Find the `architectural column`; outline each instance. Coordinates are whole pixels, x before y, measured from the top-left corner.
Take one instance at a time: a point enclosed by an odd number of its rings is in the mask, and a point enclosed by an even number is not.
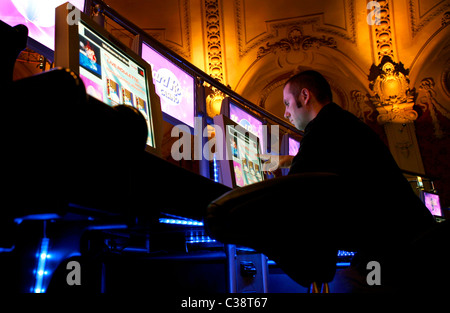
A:
[[[374,3],[379,6],[374,8],[376,15],[376,21],[372,26],[372,34],[374,42],[374,58],[379,65],[372,64],[368,78],[370,82],[369,87],[373,91],[373,95],[370,100],[377,110],[379,114],[376,120],[383,126],[387,137],[389,148],[398,164],[401,169],[419,173],[424,173],[424,168],[417,140],[414,122],[418,116],[417,112],[413,109],[414,103],[414,98],[413,93],[410,89],[408,76],[409,70],[404,68],[404,64],[395,61],[396,57],[395,48],[393,26],[391,22],[391,13],[388,0]]]
[[[206,25],[205,24],[206,32],[207,62],[207,72],[210,76],[225,85],[225,77],[223,61],[222,37],[222,32],[220,2],[219,0],[204,0],[205,19]],[[209,94],[206,98],[207,105],[207,114],[212,117],[218,114],[220,114],[221,104],[224,97],[223,93],[215,88],[211,88]]]

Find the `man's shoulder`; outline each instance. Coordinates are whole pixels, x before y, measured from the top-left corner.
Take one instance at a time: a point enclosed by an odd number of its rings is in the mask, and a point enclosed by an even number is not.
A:
[[[347,128],[352,128],[365,127],[363,122],[357,117],[337,104],[332,102],[323,107],[319,113],[316,119],[314,128],[336,128],[336,130],[343,130]]]

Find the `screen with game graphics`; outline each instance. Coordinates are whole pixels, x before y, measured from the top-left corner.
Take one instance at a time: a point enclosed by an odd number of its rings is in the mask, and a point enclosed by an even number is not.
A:
[[[261,151],[265,151],[263,132],[263,123],[258,119],[232,102],[230,100],[229,109],[229,116],[231,120],[242,126],[242,127],[259,137],[261,147]]]
[[[431,193],[427,192],[422,192],[422,199],[425,205],[429,210],[433,216],[437,216],[441,217],[442,216],[442,212],[440,204],[440,198],[438,194]]]
[[[0,9],[0,19],[11,26],[15,26],[21,24],[27,26],[29,32],[28,36],[48,48],[54,51],[55,41],[55,8],[60,5],[66,2],[67,0],[13,0],[1,0]],[[71,3],[81,11],[83,11],[85,3],[85,0],[71,0]]]
[[[194,77],[190,75],[161,54],[156,50],[149,46],[147,43],[143,42],[141,46],[141,57],[149,63],[152,69],[153,81],[155,85],[156,93],[160,96],[161,102],[161,108],[163,112],[178,121],[194,128],[195,108],[195,81]]]
[[[300,147],[300,142],[290,137],[289,138],[289,142],[288,140],[289,146],[289,155],[294,156],[296,156]]]
[[[228,127],[226,139],[229,151],[231,151],[232,163],[234,175],[236,181],[236,185],[240,187],[262,181],[264,177],[262,170],[261,161],[258,156],[259,154],[259,142],[255,136],[249,136],[248,132],[238,128]]]
[[[259,182],[265,179],[262,169],[262,163],[260,157],[260,149],[259,138],[254,134],[241,126],[227,117],[221,114],[214,117],[215,138],[216,144],[216,159],[220,162],[221,182],[231,188],[240,187]]]
[[[153,128],[149,92],[147,84],[147,73],[145,69],[111,43],[98,34],[81,20],[78,27],[79,41],[79,75],[85,85],[88,94],[111,106],[121,104],[129,105],[138,109],[146,119],[149,133],[147,144],[154,147]]]

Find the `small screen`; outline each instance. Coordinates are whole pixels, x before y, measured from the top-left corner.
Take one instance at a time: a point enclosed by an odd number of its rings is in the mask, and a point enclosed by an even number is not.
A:
[[[160,98],[162,111],[168,115],[189,126],[194,128],[195,108],[195,81],[194,77],[188,74],[174,64],[155,50],[144,43],[142,45],[142,58],[149,63],[152,69],[153,81],[155,85],[156,92]]]
[[[442,216],[442,211],[441,209],[439,195],[425,192],[423,194],[424,199],[423,200],[425,205],[434,216]]]
[[[50,49],[54,51],[55,21],[55,8],[68,0],[1,0],[0,9],[0,19],[11,26],[22,24],[28,27],[28,36]],[[71,0],[70,2],[82,12],[85,4],[85,0]]]
[[[263,126],[262,122],[247,112],[230,102],[230,119],[240,125],[247,130],[256,135],[260,139],[261,149],[263,151],[265,151],[263,132]]]
[[[227,133],[226,140],[228,140],[227,147],[231,153],[232,164],[236,181],[236,185],[241,187],[247,185],[262,181],[264,177],[262,170],[261,161],[258,156],[259,153],[258,140],[256,136],[249,136],[249,132],[241,132],[239,129],[231,127],[227,127]]]
[[[132,59],[116,48],[112,44],[96,33],[81,21],[78,26],[79,40],[79,74],[85,85],[88,94],[111,106],[121,104],[129,105],[138,109],[146,119],[149,132],[147,143],[150,147],[155,147],[154,133],[149,93],[146,70],[140,66]]]
[[[300,147],[300,142],[294,139],[289,137],[289,155],[292,156],[296,156]]]

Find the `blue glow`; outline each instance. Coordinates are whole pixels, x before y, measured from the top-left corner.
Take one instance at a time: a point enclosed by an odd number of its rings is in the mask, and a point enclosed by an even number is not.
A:
[[[60,216],[58,214],[52,213],[43,213],[41,214],[33,214],[21,217],[14,219],[14,221],[16,224],[20,224],[25,220],[47,220],[58,219]]]
[[[36,276],[36,283],[34,288],[34,292],[37,293],[43,293],[46,291],[42,287],[44,276],[45,275],[49,273],[45,270],[45,264],[48,257],[48,253],[49,239],[47,238],[43,238],[41,244],[40,249],[37,254],[38,258],[38,263],[36,271],[34,272]]]
[[[210,236],[205,235],[204,231],[190,231],[190,232],[186,237],[186,243],[192,244],[199,243],[212,243],[216,242],[216,240],[209,237]]]
[[[353,257],[355,254],[355,252],[346,251],[342,250],[338,250],[338,257],[345,257],[349,256]]]
[[[219,169],[216,158],[215,154],[214,153],[213,162],[213,170],[214,180],[215,182],[219,182]]]
[[[347,267],[351,265],[351,263],[347,262],[340,262],[336,263],[336,266],[341,267]]]
[[[12,252],[15,248],[14,244],[11,248],[6,248],[0,247],[0,253],[7,253]]]
[[[215,240],[205,236],[204,238],[199,238],[191,239],[185,242],[188,243],[192,244],[197,243],[212,243],[217,241]]]
[[[167,218],[160,218],[159,221],[160,223],[165,224],[181,225],[192,226],[204,226],[204,223],[200,221],[190,220],[171,219]]]
[[[91,230],[104,230],[121,229],[127,229],[128,227],[127,225],[123,224],[111,224],[109,225],[97,225],[89,226],[88,229]]]
[[[338,250],[337,256],[340,257],[351,257],[351,258],[355,256],[356,252],[347,251],[343,250]],[[343,262],[338,262],[337,261],[336,266],[341,267],[347,267],[351,265],[351,263],[349,262],[345,262],[349,259],[344,259]],[[275,266],[276,264],[276,262],[272,260],[268,260],[268,265]]]

